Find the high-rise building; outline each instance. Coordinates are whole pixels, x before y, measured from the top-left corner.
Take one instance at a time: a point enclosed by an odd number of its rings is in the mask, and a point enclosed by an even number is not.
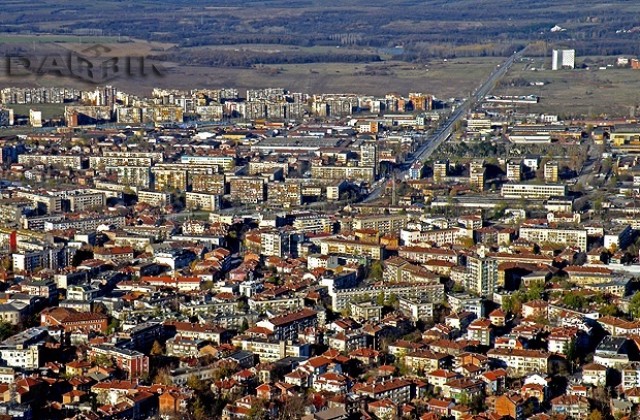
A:
[[[484,163],[483,161],[472,161],[470,164],[470,169],[469,171],[470,175],[470,179],[469,181],[471,188],[475,189],[479,191],[484,191],[485,172]]]
[[[378,159],[378,147],[374,141],[367,141],[360,146],[360,166],[363,167],[374,168],[374,177],[378,176],[377,175]]]
[[[440,182],[444,180],[448,174],[449,170],[449,160],[442,160],[434,162],[433,172],[433,176],[434,182]]]
[[[559,174],[559,165],[557,161],[547,161],[544,166],[544,178],[546,182],[550,182],[554,183],[558,182]]]
[[[508,161],[506,168],[507,177],[508,181],[515,182],[520,182],[522,178],[522,162]]]
[[[575,49],[560,50],[554,49],[552,52],[552,70],[559,70],[563,68],[568,68],[575,69]]]
[[[491,296],[495,290],[498,279],[498,265],[497,260],[480,255],[478,256],[472,256],[467,259],[466,284],[466,288],[470,291],[482,296]]]

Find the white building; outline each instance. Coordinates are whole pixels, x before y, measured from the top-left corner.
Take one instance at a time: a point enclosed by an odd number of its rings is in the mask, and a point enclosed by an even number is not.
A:
[[[559,50],[554,49],[552,52],[552,70],[559,70],[565,68],[575,69],[575,49]]]

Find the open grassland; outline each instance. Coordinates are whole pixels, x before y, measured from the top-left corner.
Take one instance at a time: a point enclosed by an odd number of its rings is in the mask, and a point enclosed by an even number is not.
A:
[[[578,57],[575,65],[589,64],[589,69],[562,70],[554,71],[550,70],[550,58],[545,61],[539,58],[516,63],[508,73],[503,82],[493,93],[511,95],[539,95],[541,99],[538,105],[528,105],[522,109],[530,112],[545,113],[553,113],[568,117],[574,115],[605,116],[629,116],[640,104],[640,71],[627,68],[619,68],[607,66],[615,63],[617,57]],[[544,82],[543,86],[526,86],[524,82]],[[513,86],[508,85],[509,82],[515,82]]]
[[[393,92],[405,94],[414,91],[430,93],[440,98],[445,98],[466,95],[480,83],[501,60],[496,58],[466,58],[446,61],[434,60],[428,64],[420,66],[394,61],[371,63],[322,63],[262,66],[248,69],[176,66],[172,68],[168,76],[162,80],[162,86],[173,86],[182,88],[195,87],[220,87],[227,86],[241,89],[267,87],[281,87],[291,91],[317,93],[344,93],[348,92],[377,95]]]

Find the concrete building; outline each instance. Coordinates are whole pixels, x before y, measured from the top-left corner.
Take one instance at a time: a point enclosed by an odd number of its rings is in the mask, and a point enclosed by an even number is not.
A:
[[[567,185],[550,185],[528,184],[503,184],[501,191],[501,195],[506,198],[522,198],[543,199],[547,199],[553,196],[565,196],[567,193]]]
[[[561,49],[552,49],[552,70],[559,70],[565,68],[575,69],[575,50],[573,49],[559,50]]]

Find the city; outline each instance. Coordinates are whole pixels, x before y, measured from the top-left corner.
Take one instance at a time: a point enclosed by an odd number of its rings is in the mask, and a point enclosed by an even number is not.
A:
[[[158,87],[145,97],[108,85],[85,87],[20,87],[4,85],[0,90],[0,417],[10,419],[315,419],[595,420],[640,418],[640,121],[632,115],[576,115],[530,111],[547,105],[544,98],[524,89],[542,83],[537,73],[522,82],[511,73],[532,65],[528,47],[513,49],[465,96],[441,99],[429,91],[375,94],[290,91],[285,87],[239,89],[232,86],[189,90]],[[553,49],[545,64],[553,74],[571,74],[585,61],[572,49]],[[592,70],[636,72],[640,67],[638,59],[620,55],[613,64]]]

